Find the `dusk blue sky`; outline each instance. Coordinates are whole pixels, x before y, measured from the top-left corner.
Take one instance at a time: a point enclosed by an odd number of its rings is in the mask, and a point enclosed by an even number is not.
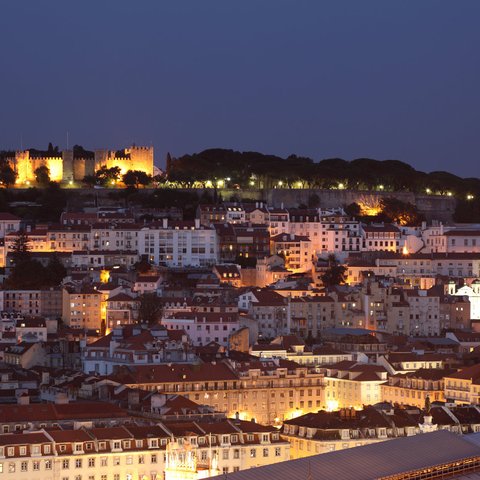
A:
[[[133,143],[155,145],[157,164],[162,165],[167,151],[176,156],[215,147],[257,151],[285,156],[293,153],[317,160],[328,157],[399,159],[425,171],[448,170],[463,176],[479,176],[480,137],[480,0],[346,1],[294,0],[190,1],[24,0],[3,2],[0,7],[0,148],[45,147],[50,141],[64,149],[68,130],[71,147],[76,142],[88,148],[119,148]]]

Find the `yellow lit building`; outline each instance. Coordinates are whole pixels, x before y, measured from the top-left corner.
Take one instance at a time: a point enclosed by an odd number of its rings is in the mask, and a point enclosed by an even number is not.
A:
[[[129,387],[150,390],[157,390],[162,393],[179,393],[198,403],[211,406],[217,411],[225,412],[229,416],[234,416],[238,413],[240,420],[255,420],[263,424],[278,425],[284,420],[296,417],[304,413],[316,411],[321,408],[325,408],[323,375],[317,370],[285,360],[264,360],[245,363],[233,362],[224,362],[195,365],[178,364],[174,365],[137,366],[134,371],[120,369],[111,379]]]
[[[445,401],[444,390],[444,377],[452,372],[451,370],[435,369],[420,369],[411,373],[393,375],[389,376],[388,382],[381,385],[381,396],[383,401],[403,405],[411,405],[423,408],[428,395],[431,402],[436,401]]]

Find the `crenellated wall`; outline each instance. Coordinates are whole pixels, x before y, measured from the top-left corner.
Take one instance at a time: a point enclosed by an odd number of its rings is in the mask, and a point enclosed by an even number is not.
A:
[[[117,156],[115,151],[103,150],[95,150],[95,171],[105,165],[108,169],[116,166],[120,167],[122,175],[129,170],[140,170],[145,172],[150,175],[153,175],[154,161],[154,152],[153,147],[139,147],[135,146],[123,150],[123,154]]]
[[[68,183],[73,181],[81,182],[86,175],[93,175],[103,164],[108,168],[119,166],[122,174],[130,170],[141,170],[152,175],[154,167],[154,147],[133,147],[123,149],[121,156],[116,157],[116,151],[102,150],[95,151],[95,158],[74,158],[72,150],[62,151],[61,156],[51,157],[31,157],[29,150],[17,151],[10,161],[12,166],[17,173],[17,185],[26,185],[35,182],[35,169],[44,165],[50,169],[50,177],[52,181]]]

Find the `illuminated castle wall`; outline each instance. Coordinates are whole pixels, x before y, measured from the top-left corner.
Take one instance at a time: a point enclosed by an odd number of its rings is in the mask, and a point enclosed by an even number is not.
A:
[[[35,182],[35,169],[41,166],[48,166],[50,173],[50,180],[58,182],[81,182],[86,175],[92,175],[100,168],[105,165],[109,168],[116,166],[120,167],[122,175],[129,170],[141,170],[153,176],[154,162],[154,152],[153,147],[141,147],[133,146],[119,151],[101,150],[95,150],[94,154],[85,158],[76,156],[72,150],[63,150],[59,156],[51,157],[41,157],[31,156],[29,150],[15,152],[15,156],[8,160],[16,172],[18,185],[23,185]]]

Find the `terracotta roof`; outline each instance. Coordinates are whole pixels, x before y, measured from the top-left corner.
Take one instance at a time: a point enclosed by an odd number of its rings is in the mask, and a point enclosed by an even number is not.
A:
[[[0,435],[0,445],[4,446],[15,445],[38,444],[51,443],[51,440],[43,433],[27,433],[15,434],[6,434]]]

